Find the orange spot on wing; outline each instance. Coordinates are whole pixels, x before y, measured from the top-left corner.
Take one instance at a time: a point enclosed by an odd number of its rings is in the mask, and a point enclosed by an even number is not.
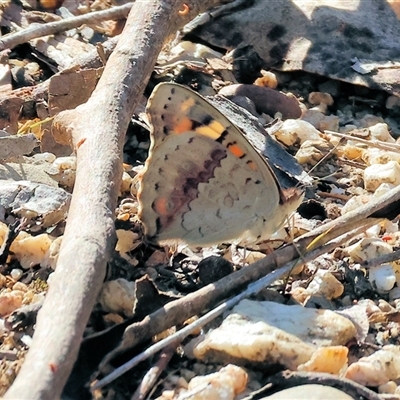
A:
[[[239,145],[235,144],[236,145],[230,145],[228,148],[234,156],[238,158],[239,158],[246,154],[245,153]]]
[[[257,165],[252,161],[248,162],[247,164],[251,169],[255,171],[256,169],[257,171]]]
[[[188,118],[182,118],[173,128],[173,132],[178,134],[186,132],[190,130],[191,130],[193,125],[191,120]]]
[[[159,197],[161,198],[157,198],[153,203],[153,208],[155,212],[162,216],[164,216],[168,214],[168,199],[163,197]]]

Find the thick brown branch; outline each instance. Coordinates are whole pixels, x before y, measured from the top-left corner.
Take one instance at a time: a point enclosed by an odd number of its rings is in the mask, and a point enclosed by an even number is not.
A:
[[[98,86],[89,101],[74,110],[64,112],[58,116],[58,127],[72,136],[76,147],[78,163],[76,181],[69,216],[56,270],[43,307],[39,314],[32,345],[20,372],[13,385],[6,394],[5,399],[25,398],[45,400],[59,398],[76,358],[84,329],[105,275],[105,267],[115,243],[114,224],[114,215],[121,178],[122,168],[121,156],[125,132],[134,109],[151,73],[165,38],[200,12],[211,6],[218,4],[217,0],[185,2],[189,5],[189,13],[179,14],[182,3],[171,0],[147,0],[135,2],[130,13],[124,30],[115,49],[108,62]]]

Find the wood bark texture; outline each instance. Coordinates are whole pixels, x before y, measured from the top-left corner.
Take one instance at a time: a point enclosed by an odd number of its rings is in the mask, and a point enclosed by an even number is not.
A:
[[[88,102],[74,109],[59,114],[55,122],[58,130],[69,136],[77,152],[77,176],[70,211],[56,270],[42,309],[39,313],[32,345],[16,380],[4,397],[6,399],[54,399],[59,398],[76,359],[84,330],[105,275],[106,264],[115,245],[114,216],[122,173],[122,151],[125,133],[134,109],[147,83],[165,39],[195,16],[220,2],[215,0],[186,2],[187,8],[180,2],[171,0],[136,1],[133,5],[123,32],[114,51],[108,61],[101,79]]]

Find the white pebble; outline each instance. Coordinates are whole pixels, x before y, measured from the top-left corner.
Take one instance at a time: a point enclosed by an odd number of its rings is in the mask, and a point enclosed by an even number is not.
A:
[[[320,133],[313,125],[306,121],[300,120],[287,119],[283,123],[281,127],[275,134],[276,138],[281,142],[288,146],[292,145],[297,142],[303,143],[307,140],[320,140]]]
[[[389,264],[383,264],[379,266],[371,268],[369,271],[369,279],[371,283],[375,284],[376,288],[379,293],[384,293],[392,289],[396,282],[396,275],[391,265]]]
[[[381,225],[379,224],[375,224],[366,230],[366,236],[371,238],[375,238],[379,236],[381,229]]]
[[[28,347],[30,347],[33,339],[32,338],[32,337],[26,334],[24,334],[20,339],[20,341],[26,345]]]
[[[378,140],[386,142],[393,143],[395,142],[395,140],[390,134],[388,129],[388,125],[385,123],[377,123],[369,128],[372,138]]]
[[[396,185],[400,185],[400,166],[398,162],[394,161],[390,161],[385,164],[378,164],[372,165],[368,167],[364,170],[364,185],[367,190],[372,191],[376,190],[382,183],[390,183]]]
[[[400,152],[384,150],[377,148],[369,147],[366,149],[362,150],[361,155],[361,159],[369,166],[377,164],[385,164],[392,161],[400,162]]]
[[[379,386],[378,389],[378,393],[383,393],[394,394],[397,388],[397,384],[393,381],[390,381],[386,383]]]
[[[321,296],[326,298],[329,300],[334,299],[339,297],[343,294],[344,288],[341,282],[339,282],[333,274],[326,270],[319,269],[310,283],[306,290],[306,294]]]
[[[11,270],[10,275],[14,280],[19,280],[21,277],[23,273],[23,271],[21,269],[15,268]]]
[[[52,153],[46,152],[44,153],[39,153],[32,156],[31,158],[34,163],[40,164],[45,162],[52,163],[56,158],[56,156]]]
[[[74,156],[70,156],[68,157],[59,157],[54,161],[52,165],[60,171],[68,169],[76,170],[76,157]]]

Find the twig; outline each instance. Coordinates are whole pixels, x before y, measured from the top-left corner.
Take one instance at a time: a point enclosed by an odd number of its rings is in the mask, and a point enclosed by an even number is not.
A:
[[[342,133],[326,130],[325,129],[324,133],[328,134],[349,140],[356,141],[367,145],[370,147],[375,147],[383,150],[392,151],[399,151],[400,149],[400,145],[393,143],[388,143],[381,141],[373,139],[374,140],[367,140],[350,135]]]
[[[385,263],[388,263],[396,261],[400,259],[400,250],[398,250],[391,253],[382,255],[371,260],[367,261],[365,263],[359,264],[364,268],[370,268],[378,266]]]
[[[4,36],[0,39],[0,51],[7,49],[12,49],[17,46],[37,38],[55,34],[79,27],[85,24],[95,24],[106,20],[121,19],[126,17],[132,7],[133,3],[127,3],[121,6],[117,6],[106,10],[97,11],[82,15],[40,25],[36,24],[28,27],[17,32],[8,34]]]
[[[166,37],[173,33],[195,16],[207,8],[219,4],[217,0],[191,0],[186,2],[189,8],[187,13],[179,14],[181,3],[173,0],[147,0],[134,2],[123,31],[100,80],[89,101],[73,110],[64,111],[54,118],[53,128],[58,128],[59,135],[69,136],[77,152],[77,169],[75,186],[66,227],[56,269],[43,306],[39,313],[31,347],[16,379],[3,398],[10,399],[52,400],[59,397],[75,362],[85,327],[105,276],[106,264],[114,248],[115,242],[114,218],[122,174],[122,153],[124,138],[130,119],[150,76]]]
[[[340,200],[347,201],[351,198],[351,196],[337,193],[331,193],[320,191],[315,192],[321,197],[326,198],[332,198]]]
[[[151,389],[155,384],[158,378],[162,372],[166,367],[174,354],[177,348],[181,341],[176,341],[171,343],[166,347],[165,347],[161,353],[157,364],[150,369],[143,378],[139,386],[133,395],[132,394],[131,400],[144,400]]]

